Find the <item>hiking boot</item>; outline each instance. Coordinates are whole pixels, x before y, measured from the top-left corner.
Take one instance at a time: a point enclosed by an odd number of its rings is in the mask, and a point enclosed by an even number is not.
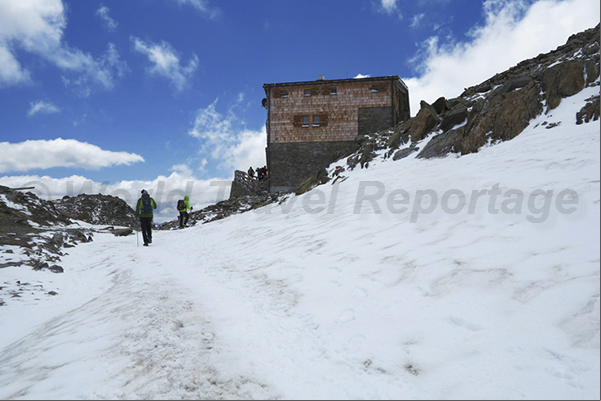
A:
[[[148,243],[144,243],[143,246],[149,246]]]

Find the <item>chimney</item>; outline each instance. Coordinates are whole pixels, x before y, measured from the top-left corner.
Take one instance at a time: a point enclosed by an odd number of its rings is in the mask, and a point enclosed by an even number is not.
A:
[[[324,75],[320,75],[322,74],[318,75],[318,79],[316,80],[325,80],[325,79]]]

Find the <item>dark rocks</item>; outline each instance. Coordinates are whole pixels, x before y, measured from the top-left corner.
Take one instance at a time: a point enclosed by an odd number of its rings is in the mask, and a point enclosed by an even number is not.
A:
[[[550,110],[556,108],[563,98],[571,96],[581,91],[584,87],[585,83],[584,70],[584,66],[582,62],[573,60],[569,60],[547,69],[540,74],[540,80],[543,91],[546,93],[547,104]]]
[[[441,123],[431,128],[430,132],[437,130],[442,131],[430,141],[417,157],[422,158],[441,157],[451,152],[465,154],[477,152],[484,144],[510,140],[527,128],[531,119],[542,113],[546,103],[548,111],[556,108],[563,98],[571,96],[581,91],[586,86],[596,86],[599,78],[599,26],[572,36],[565,45],[550,53],[540,55],[534,59],[524,61],[508,71],[496,75],[487,81],[474,87],[466,89],[460,98],[446,101],[446,110],[439,114]],[[577,123],[587,122],[599,118],[599,99],[592,99],[576,116]],[[421,139],[423,135],[411,135],[413,141]],[[443,101],[439,99],[437,109],[442,110]],[[414,119],[424,119],[418,114]],[[464,122],[464,126],[454,128]],[[408,125],[417,125],[410,121]]]
[[[223,219],[230,216],[259,208],[270,204],[274,202],[278,199],[278,195],[272,195],[265,193],[246,195],[228,199],[206,207],[201,210],[190,213],[189,226],[193,226],[199,224],[203,224]],[[178,221],[176,220],[154,227],[159,230],[171,230],[178,229],[179,225]]]
[[[514,78],[510,79],[498,88],[492,91],[489,97],[493,97],[525,87],[528,84],[532,81],[532,77],[525,75],[527,76],[521,76]]]
[[[580,125],[580,124],[598,120],[600,113],[600,96],[595,96],[587,100],[587,104],[576,114],[576,124]]]
[[[372,136],[368,134],[356,138],[359,150],[347,158],[347,164],[352,170],[357,164],[366,167],[380,149],[385,149],[384,156],[400,160],[417,150],[416,144],[429,136],[434,135],[418,154],[418,158],[444,157],[450,153],[456,153],[462,155],[477,152],[485,145],[510,140],[520,134],[529,124],[531,120],[542,113],[552,111],[565,98],[580,92],[585,87],[599,86],[600,68],[599,48],[600,24],[595,27],[571,36],[565,44],[553,51],[519,63],[508,70],[497,74],[483,83],[466,89],[459,97],[450,99],[441,96],[431,105],[424,101],[420,102],[420,109],[416,116],[388,130],[381,131]],[[599,96],[594,96],[575,116],[577,124],[598,120],[600,113]],[[559,123],[553,123],[545,127],[551,129]],[[397,150],[410,142],[410,146]]]
[[[64,271],[64,270],[61,266],[55,265],[51,265],[53,266],[48,267],[48,271],[49,270],[54,273],[63,273]]]
[[[330,179],[326,170],[322,168],[315,177],[311,177],[306,180],[298,187],[296,191],[295,190],[296,195],[300,195],[307,192],[313,188],[318,185],[324,184],[330,180]]]
[[[135,215],[135,211],[121,198],[109,195],[97,194],[79,194],[78,196],[72,197],[65,196],[62,199],[53,201],[56,209],[71,219],[81,220],[91,224],[102,225],[113,225],[127,227],[133,227],[137,226],[139,222]]]
[[[415,146],[410,146],[412,147],[402,149],[397,151],[393,156],[392,159],[395,161],[402,159],[406,157],[419,150],[419,147]]]
[[[126,229],[117,229],[113,231],[113,234],[118,237],[122,237],[132,235],[133,233],[133,229],[129,228],[124,228]]]
[[[442,121],[439,128],[444,132],[448,131],[452,128],[466,121],[468,114],[467,107],[463,104],[459,104],[447,113],[442,117]]]
[[[435,108],[430,105],[426,102],[422,100],[420,104],[420,110],[414,118],[410,119],[407,125],[407,132],[410,137],[412,142],[417,142],[425,138],[441,121]]]
[[[540,89],[534,82],[530,82],[526,87],[489,98],[474,106],[468,116],[468,120],[463,134],[454,145],[454,148],[462,154],[474,153],[489,141],[495,142],[509,140],[521,133],[531,120],[542,112],[543,108],[540,96]]]
[[[432,105],[432,106],[436,112],[437,115],[441,114],[445,111],[447,110],[447,102],[445,98],[443,97],[439,97]]]
[[[64,256],[63,250],[84,243],[93,241],[93,229],[73,228],[75,223],[66,216],[56,207],[54,202],[40,199],[34,194],[30,192],[25,193],[6,187],[0,186],[0,244],[20,248],[20,253],[9,248],[2,253],[7,256],[2,258],[0,268],[15,266],[29,267],[36,271],[49,271],[55,273],[61,273],[65,270],[56,263]],[[109,199],[109,203],[114,202],[113,198]]]
[[[445,132],[437,135],[432,138],[424,148],[416,157],[419,158],[428,158],[441,157],[441,155],[446,155],[450,153],[457,153],[456,145],[461,139],[464,133],[465,127],[462,128]]]
[[[388,147],[394,150],[405,144],[409,142],[410,138],[409,133],[404,123],[397,130],[393,133],[388,142]]]

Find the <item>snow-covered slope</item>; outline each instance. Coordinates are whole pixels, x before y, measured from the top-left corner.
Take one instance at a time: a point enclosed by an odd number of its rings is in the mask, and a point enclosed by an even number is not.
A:
[[[155,232],[151,247],[137,246],[136,239],[98,235],[93,243],[79,245],[62,261],[66,273],[57,275],[14,268],[0,269],[0,286],[17,286],[16,281],[46,286],[59,294],[53,297],[33,294],[7,299],[0,309],[0,398],[5,399],[197,399],[202,398],[369,399],[599,399],[600,191],[600,121],[575,126],[575,115],[587,98],[600,92],[597,86],[566,99],[550,115],[537,118],[519,137],[462,157],[416,160],[413,155],[398,161],[376,159],[368,168],[344,172],[340,185],[325,184],[309,192],[257,210],[186,230]]]

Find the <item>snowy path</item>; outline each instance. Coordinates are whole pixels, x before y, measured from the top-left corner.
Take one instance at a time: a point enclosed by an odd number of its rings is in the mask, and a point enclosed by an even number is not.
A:
[[[138,398],[243,398],[247,388],[253,388],[254,395],[261,392],[261,386],[241,377],[230,377],[224,382],[210,365],[211,355],[217,352],[209,323],[182,288],[182,278],[176,277],[169,267],[188,260],[167,252],[164,258],[154,258],[152,249],[138,248],[129,240],[98,236],[96,244],[90,244],[91,251],[84,246],[72,251],[73,256],[65,258],[65,270],[81,271],[80,258],[86,257],[86,270],[101,270],[112,278],[110,285],[79,307],[53,317],[30,334],[5,349],[0,358],[0,385],[2,398],[79,398],[84,399],[115,398],[127,399]],[[80,369],[86,370],[88,380],[82,382]],[[84,297],[80,294],[73,294],[73,302]],[[69,298],[69,291],[63,291],[60,297]]]

